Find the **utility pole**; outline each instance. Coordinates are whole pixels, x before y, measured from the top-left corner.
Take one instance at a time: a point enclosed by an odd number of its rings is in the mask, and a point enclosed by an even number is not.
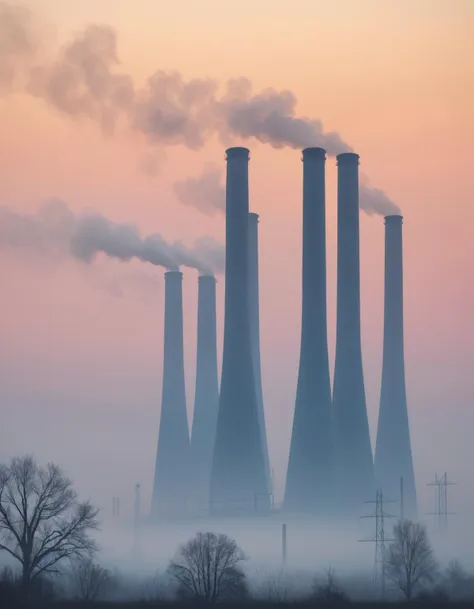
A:
[[[370,542],[375,543],[374,572],[374,582],[376,586],[380,582],[382,598],[385,598],[386,553],[386,542],[395,541],[392,539],[387,539],[385,535],[385,518],[394,518],[392,514],[387,514],[384,510],[384,503],[394,503],[385,499],[381,489],[377,489],[375,501],[367,501],[366,504],[375,504],[375,513],[370,515],[362,516],[362,518],[375,518],[375,536],[371,538],[359,540],[362,542]]]
[[[283,568],[285,568],[286,570],[287,562],[287,527],[286,523],[282,523],[282,560]]]
[[[435,473],[435,480],[427,485],[435,487],[435,509],[431,514],[435,516],[437,525],[439,530],[447,530],[448,526],[448,515],[454,514],[454,512],[448,512],[448,486],[452,486],[456,483],[448,481],[448,475],[446,471],[442,477]]]
[[[402,523],[404,519],[404,481],[403,476],[401,476],[400,481],[400,519]]]

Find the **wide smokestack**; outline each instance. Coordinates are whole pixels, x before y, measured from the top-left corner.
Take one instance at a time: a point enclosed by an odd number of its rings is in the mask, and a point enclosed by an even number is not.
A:
[[[216,333],[216,280],[214,276],[201,276],[198,280],[198,309],[196,377],[195,396],[191,443],[191,467],[193,472],[192,483],[194,490],[194,498],[199,509],[204,509],[208,508],[212,460],[217,420],[218,404],[218,379]]]
[[[334,509],[331,503],[334,472],[333,463],[333,444],[331,412],[331,397],[327,334],[326,301],[326,241],[325,210],[325,167],[326,151],[321,148],[308,148],[303,151],[303,242],[302,319],[300,360],[296,399],[285,495],[285,509],[292,511],[309,512],[325,516]]]
[[[360,319],[360,267],[359,244],[359,184],[358,175],[359,155],[352,153],[344,153],[337,156],[338,176],[337,314],[336,356],[334,376],[333,401],[336,445],[336,456],[338,468],[338,482],[340,507],[345,515],[352,518],[363,508],[363,502],[371,500],[374,491],[373,464],[366,405],[362,361]]]
[[[259,308],[259,280],[258,231],[259,215],[255,213],[249,213],[248,220],[249,221],[248,228],[249,232],[248,236],[249,258],[249,296],[250,318],[249,318],[252,353],[252,357],[259,421],[261,437],[261,442],[265,466],[265,471],[268,489],[271,493],[272,485],[264,410],[261,370],[260,345]]]
[[[417,518],[417,505],[407,406],[404,361],[403,292],[402,215],[392,215],[385,218],[385,271],[384,336],[382,382],[375,459],[375,469],[377,484],[383,488],[385,494],[393,499],[399,498],[400,478],[403,477],[404,493],[404,512],[406,517],[413,519]]]
[[[165,272],[165,305],[164,350],[162,401],[152,505],[153,515],[157,517],[163,516],[167,517],[178,515],[185,510],[189,480],[189,436],[186,406],[183,347],[183,318],[182,273],[178,271]]]
[[[249,149],[237,147],[227,149],[226,212],[226,262],[224,346],[218,418],[213,463],[211,486],[211,505],[213,510],[232,511],[246,509],[264,509],[268,507],[269,500],[259,422],[253,368],[249,321],[248,225],[249,202],[248,177]]]

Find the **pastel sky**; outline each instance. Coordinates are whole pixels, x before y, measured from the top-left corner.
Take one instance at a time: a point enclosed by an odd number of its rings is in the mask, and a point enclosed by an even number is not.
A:
[[[474,498],[472,483],[474,404],[474,248],[471,235],[474,222],[474,3],[467,0],[240,0],[237,4],[213,0],[30,0],[26,4],[48,26],[48,54],[92,23],[108,24],[116,30],[121,68],[140,84],[157,69],[180,71],[185,78],[210,77],[224,84],[230,78],[246,76],[257,91],[269,87],[292,90],[298,100],[298,115],[321,119],[328,131],[338,131],[361,156],[361,171],[400,205],[404,216],[405,320],[407,387],[416,476],[423,510],[432,509],[431,491],[425,486],[436,472],[448,471],[458,484],[452,502]],[[160,412],[164,294],[163,269],[140,263],[121,264],[101,257],[90,267],[71,260],[47,261],[26,252],[0,250],[1,304],[0,327],[0,458],[32,451],[41,461],[54,460],[67,470],[82,493],[109,510],[112,496],[121,496],[125,511],[132,511],[134,483],[141,482],[145,502],[150,496]],[[208,162],[224,167],[224,145],[213,137],[197,152],[181,146],[152,146],[122,123],[107,137],[93,120],[72,120],[43,101],[16,90],[0,95],[0,204],[20,212],[33,212],[50,197],[65,199],[73,210],[94,209],[116,221],[136,223],[144,233],[159,232],[167,239],[188,242],[205,234],[224,241],[224,216],[208,216],[177,201],[173,182],[199,174]],[[261,335],[264,394],[270,450],[278,497],[282,496],[292,423],[300,342],[302,167],[299,151],[234,139],[251,148],[250,205],[260,216]],[[361,213],[362,334],[367,401],[373,442],[375,437],[380,386],[383,316],[383,219]],[[327,159],[328,317],[331,362],[334,355],[336,289],[336,219],[335,160]],[[185,345],[188,410],[192,416],[195,372],[197,272],[184,270]],[[222,346],[224,280],[218,282],[219,352]],[[152,162],[158,166],[154,176],[142,170]]]

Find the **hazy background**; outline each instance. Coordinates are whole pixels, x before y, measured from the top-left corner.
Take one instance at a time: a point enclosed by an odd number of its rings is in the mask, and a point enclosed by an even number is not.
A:
[[[186,78],[211,77],[221,82],[240,75],[249,78],[257,91],[263,88],[291,89],[298,98],[298,114],[322,119],[327,129],[338,131],[361,156],[361,168],[374,186],[382,188],[403,208],[404,224],[406,372],[415,471],[422,513],[433,509],[432,490],[425,487],[435,473],[447,471],[458,484],[451,493],[453,510],[466,514],[474,498],[472,482],[474,406],[474,283],[473,210],[474,4],[468,0],[336,0],[295,0],[241,0],[238,8],[216,0],[157,2],[153,0],[31,0],[27,3],[48,25],[52,50],[90,23],[106,23],[117,29],[120,66],[140,83],[156,69],[179,70]],[[91,267],[72,260],[49,261],[7,250],[0,252],[0,458],[32,451],[41,461],[52,460],[64,467],[83,494],[110,512],[113,495],[121,497],[122,513],[132,514],[134,483],[141,482],[144,507],[150,497],[160,413],[164,292],[163,269],[140,263],[121,264],[100,257]],[[224,168],[224,145],[214,137],[198,152],[180,146],[156,147],[121,125],[112,136],[104,136],[95,122],[64,117],[38,98],[10,92],[0,96],[0,203],[21,212],[33,212],[52,195],[65,200],[76,211],[94,208],[115,221],[136,223],[145,233],[160,232],[165,238],[190,243],[202,234],[224,240],[224,217],[211,216],[178,202],[173,183],[200,173],[209,161]],[[279,501],[283,492],[293,414],[300,342],[302,165],[299,151],[272,147],[249,140],[251,210],[260,214],[261,337],[264,395],[270,453]],[[383,319],[383,218],[361,214],[362,332],[367,402],[373,443],[375,438],[380,384]],[[334,353],[336,289],[336,172],[334,159],[327,160],[328,316],[331,361]],[[184,270],[186,380],[189,416],[193,405],[196,341],[197,271]],[[219,354],[222,346],[224,280],[218,279]]]

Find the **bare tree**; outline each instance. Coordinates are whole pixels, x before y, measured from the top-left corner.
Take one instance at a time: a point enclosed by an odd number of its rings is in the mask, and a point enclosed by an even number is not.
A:
[[[386,567],[388,576],[400,589],[408,601],[412,598],[414,590],[421,584],[432,581],[436,571],[436,563],[433,551],[427,535],[426,528],[422,525],[405,519],[394,526],[394,542],[390,544]]]
[[[76,594],[81,600],[92,601],[96,600],[104,593],[111,581],[111,575],[109,571],[93,561],[92,558],[88,557],[78,561],[72,573],[73,582]]]
[[[178,593],[184,596],[211,603],[224,599],[234,599],[246,596],[247,591],[244,572],[240,569],[240,563],[247,558],[234,540],[222,534],[217,534],[209,533],[200,533],[179,548],[176,557],[169,565],[169,572],[178,581]]]
[[[345,592],[344,592],[337,579],[335,569],[330,566],[325,571],[325,580],[321,583],[315,583],[314,590],[314,598],[320,601],[335,603],[340,603],[349,600]]]
[[[87,555],[92,555],[96,548],[94,541],[89,536],[89,532],[98,526],[97,511],[89,502],[79,503],[71,482],[55,464],[49,464],[44,468],[38,466],[32,457],[27,456],[20,458],[13,458],[8,465],[0,465],[0,550],[4,550],[21,564],[23,587],[29,588],[32,581],[47,573],[57,573],[60,561],[70,558],[81,558]]]

